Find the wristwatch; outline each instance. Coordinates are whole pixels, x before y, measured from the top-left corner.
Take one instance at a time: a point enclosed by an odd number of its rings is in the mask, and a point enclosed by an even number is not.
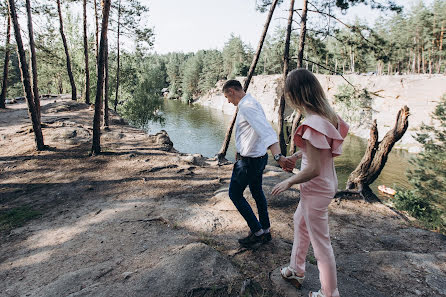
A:
[[[283,155],[280,153],[278,154],[276,154],[272,157],[274,157],[274,160],[278,162]]]

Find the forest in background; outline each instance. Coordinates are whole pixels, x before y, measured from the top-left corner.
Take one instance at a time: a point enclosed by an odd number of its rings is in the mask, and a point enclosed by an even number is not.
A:
[[[373,27],[369,28],[358,19],[352,24],[339,25],[334,28],[324,28],[323,15],[308,21],[314,23],[306,34],[306,47],[303,66],[317,73],[329,74],[333,73],[404,74],[444,74],[446,70],[446,51],[443,44],[446,21],[446,1],[436,0],[428,7],[421,1],[407,10],[377,19]],[[140,4],[133,6],[135,1],[122,1],[120,13],[116,0],[111,6],[109,36],[109,96],[113,102],[117,98],[122,106],[122,112],[129,108],[124,103],[135,99],[133,95],[146,93],[155,95],[152,90],[160,91],[165,87],[169,87],[169,97],[189,100],[197,97],[213,87],[218,80],[247,75],[255,50],[234,33],[221,50],[201,50],[195,53],[176,52],[165,54],[152,53],[150,49],[156,37],[156,28],[145,27],[141,19],[149,12],[149,8]],[[47,3],[44,8],[37,11],[42,26],[36,27],[34,33],[38,64],[37,68],[41,93],[70,93],[70,81],[67,73],[64,49],[55,13]],[[62,7],[65,34],[71,56],[72,72],[76,86],[82,86],[85,82],[85,74],[82,29],[82,14],[74,9],[81,6],[81,1],[72,1]],[[283,67],[283,56],[286,28],[275,27],[267,36],[254,75],[263,74],[281,74]],[[24,96],[16,52],[11,51],[8,85],[8,97]],[[298,30],[293,30],[291,34],[290,47],[290,69],[295,69],[300,36]],[[91,87],[91,94],[95,93],[96,71],[96,55],[91,53],[89,60]],[[89,23],[88,44],[92,53],[96,52],[94,18]],[[120,43],[125,42],[133,44],[132,49],[118,49],[118,22],[120,26]],[[118,96],[116,96],[117,62],[117,50],[120,50],[120,67]],[[3,6],[4,23],[1,37],[5,40],[7,19],[7,8]],[[5,56],[5,44],[0,45],[0,57]],[[0,64],[3,69],[4,61],[3,57]],[[15,46],[11,38],[11,49]],[[84,94],[84,90],[80,88],[80,93]]]

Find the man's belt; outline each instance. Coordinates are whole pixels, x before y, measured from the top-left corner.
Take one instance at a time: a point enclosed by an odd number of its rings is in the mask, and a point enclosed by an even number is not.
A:
[[[253,160],[260,159],[266,156],[267,154],[264,155],[259,157],[249,157],[241,156],[240,153],[237,152],[236,155],[236,161],[241,160],[248,160],[252,159]]]

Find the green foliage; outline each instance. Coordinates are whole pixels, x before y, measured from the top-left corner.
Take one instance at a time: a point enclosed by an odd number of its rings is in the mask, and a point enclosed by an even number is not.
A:
[[[263,13],[270,9],[271,4],[272,6],[273,0],[256,0],[256,10],[257,10]],[[279,0],[278,2],[278,6],[283,3],[283,0]]]
[[[440,222],[440,213],[433,206],[419,191],[415,190],[409,190],[397,189],[397,193],[395,196],[394,204],[398,209],[407,211],[410,215],[418,219],[427,224],[430,228],[437,226]]]
[[[202,61],[202,71],[200,74],[199,84],[199,88],[201,92],[205,92],[215,87],[216,82],[224,78],[223,71],[223,57],[221,52],[217,50],[211,50],[209,51],[205,51]]]
[[[196,96],[199,90],[199,83],[200,75],[202,71],[203,67],[203,60],[204,52],[200,51],[188,59],[185,64],[182,85],[182,92],[183,90],[182,98],[184,101],[188,101],[192,99]]]
[[[166,86],[165,67],[164,61],[156,57],[150,56],[137,58],[127,56],[127,68],[123,72],[123,82],[128,77],[132,78],[131,83],[122,86],[121,98],[125,98],[122,106],[120,106],[118,111],[127,119],[134,124],[140,126],[147,125],[148,121],[162,121],[163,118],[160,112],[163,102],[161,95],[161,89]],[[133,68],[128,66],[133,64]]]
[[[13,45],[10,44],[10,49],[9,64],[7,96],[9,98],[19,97],[24,96],[23,87],[22,87],[20,70],[19,67],[17,53]],[[5,53],[5,46],[0,46],[0,58],[1,56],[0,65],[0,69],[4,70],[3,69]],[[13,42],[13,38],[11,38],[11,42]],[[2,82],[0,79],[0,86]],[[3,77],[3,71],[2,73],[2,79]]]
[[[411,162],[415,169],[408,171],[409,182],[413,186],[413,190],[407,190],[403,191],[397,196],[396,205],[401,209],[406,210],[415,217],[427,223],[431,226],[446,231],[446,200],[445,196],[446,190],[446,93],[436,108],[432,116],[436,125],[423,125],[417,135],[417,140],[423,147],[424,151],[418,154]]]
[[[183,65],[187,59],[187,55],[180,53],[173,53],[166,55],[168,61],[166,66],[167,76],[167,80],[169,83],[169,93],[168,98],[179,98],[181,95],[181,87],[183,74],[183,70],[184,66]]]
[[[226,78],[231,79],[235,78],[237,76],[246,76],[249,70],[252,54],[245,44],[242,42],[241,38],[231,35],[230,39],[225,45],[222,52],[223,58],[223,73]]]
[[[339,86],[337,94],[334,95],[335,100],[336,108],[343,118],[350,123],[355,124],[359,126],[364,125],[369,125],[372,120],[372,111],[371,107],[372,99],[371,95],[367,89],[356,89],[349,85],[344,84]]]

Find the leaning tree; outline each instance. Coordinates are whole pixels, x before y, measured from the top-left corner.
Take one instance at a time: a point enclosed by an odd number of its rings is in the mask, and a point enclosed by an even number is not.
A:
[[[264,28],[257,48],[256,53],[253,58],[251,65],[246,78],[244,82],[243,89],[246,92],[249,86],[250,82],[255,70],[257,63],[258,62],[263,45],[269,26],[270,22],[276,6],[280,0],[274,0],[271,4],[270,8]],[[225,161],[225,158],[229,144],[233,128],[237,117],[238,109],[236,109],[230,124],[227,130],[222,146],[220,150],[217,154],[218,161],[221,163]]]

